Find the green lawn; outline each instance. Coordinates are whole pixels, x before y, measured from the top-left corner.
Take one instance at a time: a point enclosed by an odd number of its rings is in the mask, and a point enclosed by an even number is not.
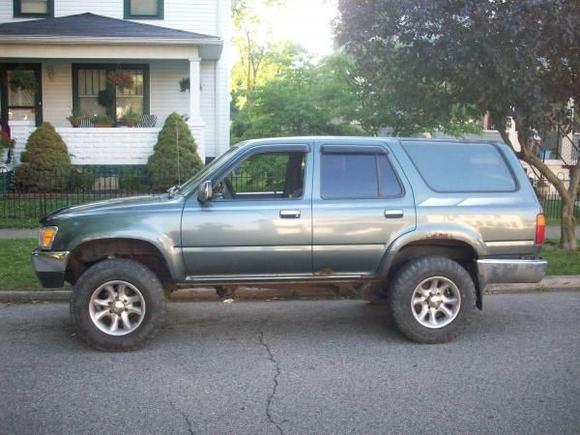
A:
[[[580,274],[580,248],[574,253],[567,252],[559,248],[556,241],[548,240],[542,248],[541,252],[541,256],[548,260],[548,275],[571,275]],[[577,244],[580,246],[580,239]]]
[[[30,255],[32,250],[36,247],[37,241],[34,239],[21,239],[17,240],[0,240],[0,289],[13,289],[36,288],[40,287],[32,268]],[[541,256],[547,259],[549,263],[548,270],[548,275],[567,275],[580,274],[580,249],[574,253],[568,253],[558,248],[556,241],[548,241],[542,249]]]
[[[39,219],[35,218],[0,218],[0,229],[31,229],[40,227]]]
[[[11,289],[34,288],[40,287],[32,267],[31,258],[31,253],[38,243],[35,239],[20,239],[18,240],[0,240],[0,289]]]

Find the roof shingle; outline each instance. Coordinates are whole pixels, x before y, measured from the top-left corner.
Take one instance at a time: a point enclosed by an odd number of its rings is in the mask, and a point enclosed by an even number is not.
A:
[[[0,24],[0,42],[3,36],[26,37],[70,37],[93,38],[140,38],[176,40],[185,40],[214,39],[219,42],[219,37],[209,35],[167,28],[148,24],[139,23],[88,13],[27,21],[6,23]]]

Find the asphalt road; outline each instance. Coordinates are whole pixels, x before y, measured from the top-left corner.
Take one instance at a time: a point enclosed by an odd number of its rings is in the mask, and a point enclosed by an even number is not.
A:
[[[580,433],[580,292],[490,296],[485,299],[485,312],[478,313],[465,336],[447,345],[422,346],[405,341],[393,328],[382,306],[372,306],[360,301],[318,301],[209,303],[171,303],[167,328],[143,351],[125,354],[108,354],[89,350],[72,335],[66,304],[0,305],[0,433],[166,433],[384,433],[389,432]]]

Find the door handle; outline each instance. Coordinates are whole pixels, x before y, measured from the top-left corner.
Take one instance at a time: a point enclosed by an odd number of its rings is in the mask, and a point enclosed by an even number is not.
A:
[[[404,214],[403,210],[385,210],[384,213],[384,217],[388,219],[392,219],[401,218],[405,215]]]
[[[300,210],[281,210],[279,214],[280,218],[287,219],[295,219],[300,218],[301,214]]]

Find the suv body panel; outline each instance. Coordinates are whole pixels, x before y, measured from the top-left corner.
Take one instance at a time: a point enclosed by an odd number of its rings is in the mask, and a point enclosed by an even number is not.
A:
[[[395,197],[372,198],[366,199],[324,199],[321,194],[321,168],[322,148],[327,145],[363,147],[369,142],[361,139],[330,139],[316,141],[314,155],[316,169],[313,196],[313,270],[316,275],[327,276],[340,275],[375,276],[381,261],[389,245],[400,236],[413,231],[416,226],[415,206],[412,187],[391,152],[387,141],[378,140],[372,141],[387,153],[387,157],[399,179],[403,189],[402,195]],[[392,218],[385,215],[389,212],[398,213],[402,213]]]

